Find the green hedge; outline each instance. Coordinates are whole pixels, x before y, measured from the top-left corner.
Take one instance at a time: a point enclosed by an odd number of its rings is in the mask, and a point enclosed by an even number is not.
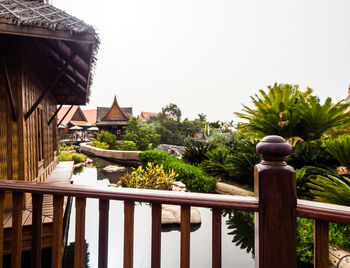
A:
[[[149,162],[157,164],[163,164],[164,169],[167,171],[173,169],[175,173],[179,174],[179,180],[186,184],[188,190],[192,192],[213,192],[215,184],[215,178],[205,176],[203,170],[199,167],[186,163],[183,160],[175,158],[175,157],[165,152],[161,151],[152,150],[148,150],[141,153],[140,158],[143,166],[146,167]]]

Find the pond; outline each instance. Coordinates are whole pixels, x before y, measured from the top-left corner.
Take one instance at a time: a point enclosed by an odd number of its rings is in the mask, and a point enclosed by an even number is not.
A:
[[[236,228],[237,223],[243,222],[243,230],[254,240],[253,232],[247,226],[241,218],[235,219],[233,215],[227,215],[222,217],[222,267],[236,267],[247,268],[254,267],[254,260],[251,252],[247,253],[246,249],[242,249],[233,242],[234,237],[242,239],[239,229]],[[134,252],[134,267],[151,267],[151,208],[146,204],[137,204],[135,209]],[[202,224],[191,230],[191,267],[211,267],[211,213],[210,209],[202,208],[198,208],[201,214]],[[123,206],[123,202],[119,201],[110,201],[110,208],[109,231],[109,254],[108,263],[109,267],[123,267],[123,227],[124,223]],[[86,234],[87,252],[86,267],[98,267],[98,200],[88,198],[86,206]],[[122,174],[112,175],[106,174],[102,169],[111,163],[105,160],[98,158],[94,158],[94,164],[89,167],[84,167],[80,173],[73,175],[74,184],[89,185],[107,185],[110,183],[116,183],[118,179]],[[180,233],[179,228],[162,228],[161,241],[161,246],[162,260],[161,267],[168,268],[180,267]],[[64,267],[68,268],[73,266],[72,258],[75,235],[75,204],[73,200],[68,237],[68,253],[66,258]],[[236,236],[229,234],[235,229]]]

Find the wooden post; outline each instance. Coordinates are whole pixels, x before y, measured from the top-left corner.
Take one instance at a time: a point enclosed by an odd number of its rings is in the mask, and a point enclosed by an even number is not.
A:
[[[256,267],[263,268],[277,268],[281,267],[288,268],[297,268],[296,239],[296,208],[297,204],[295,170],[286,164],[285,160],[291,151],[291,145],[287,144],[283,138],[278,136],[267,136],[258,144],[256,149],[263,159],[261,163],[255,166],[255,174],[254,178],[255,194],[259,201],[259,212],[255,214],[255,254]]]

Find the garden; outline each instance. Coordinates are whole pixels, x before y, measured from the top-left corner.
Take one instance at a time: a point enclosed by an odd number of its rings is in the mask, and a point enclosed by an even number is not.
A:
[[[232,122],[206,122],[205,114],[199,114],[197,119],[191,121],[187,119],[181,120],[181,111],[174,103],[162,108],[161,113],[142,124],[133,116],[125,132],[123,142],[118,142],[113,134],[106,132],[101,132],[93,143],[95,147],[104,149],[134,151],[142,151],[140,155],[141,166],[121,178],[123,187],[163,189],[170,189],[169,183],[176,179],[184,183],[188,191],[213,193],[216,181],[222,181],[253,191],[254,177],[254,168],[261,160],[255,149],[258,142],[266,135],[280,135],[292,145],[293,149],[286,162],[296,170],[297,198],[350,206],[350,118],[349,103],[342,102],[334,103],[328,97],[323,103],[309,87],[303,92],[297,85],[275,84],[262,90],[250,98],[254,107],[244,105],[242,111],[235,114],[243,121],[232,130]],[[229,215],[228,223],[231,227],[234,243],[254,254],[254,218],[252,214],[225,211],[225,215]],[[300,264],[306,267],[313,264],[313,221],[298,218],[298,257]],[[350,251],[350,227],[339,224],[330,224],[330,246]],[[177,157],[166,152],[154,149],[161,143],[185,146],[183,157]],[[198,131],[210,135],[210,139],[196,141],[193,137]],[[70,153],[61,153],[60,158],[69,158]],[[70,159],[75,160],[81,157],[73,153]],[[218,127],[224,135],[214,133]]]

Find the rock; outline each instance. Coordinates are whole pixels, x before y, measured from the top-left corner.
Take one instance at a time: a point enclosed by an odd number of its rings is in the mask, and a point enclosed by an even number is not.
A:
[[[186,190],[186,185],[183,183],[179,181],[176,181],[171,183],[172,185],[172,191],[180,191],[185,192]]]
[[[163,203],[162,207],[162,211],[161,224],[180,224],[181,222],[181,208],[180,206],[172,205],[164,205]],[[200,213],[198,209],[194,207],[191,207],[191,224],[200,224],[201,222],[201,217]]]
[[[113,165],[110,165],[102,169],[105,171],[109,173],[115,172],[119,172],[127,170],[125,168],[125,167]]]
[[[222,194],[232,195],[245,196],[254,196],[254,193],[241,188],[236,186],[227,184],[222,182],[216,182],[215,188],[215,192]]]
[[[185,147],[183,146],[171,145],[165,144],[161,144],[155,149],[158,150],[159,150],[167,152],[171,154],[175,153],[179,154],[176,156],[179,158],[181,158],[185,151]]]
[[[89,158],[86,159],[86,163],[90,164],[88,163],[93,163],[93,160]]]
[[[118,184],[110,183],[112,184],[108,184],[108,187],[119,187],[119,185]]]
[[[175,156],[176,157],[181,157],[180,153],[176,150],[178,149],[172,148],[168,150],[168,153]]]

